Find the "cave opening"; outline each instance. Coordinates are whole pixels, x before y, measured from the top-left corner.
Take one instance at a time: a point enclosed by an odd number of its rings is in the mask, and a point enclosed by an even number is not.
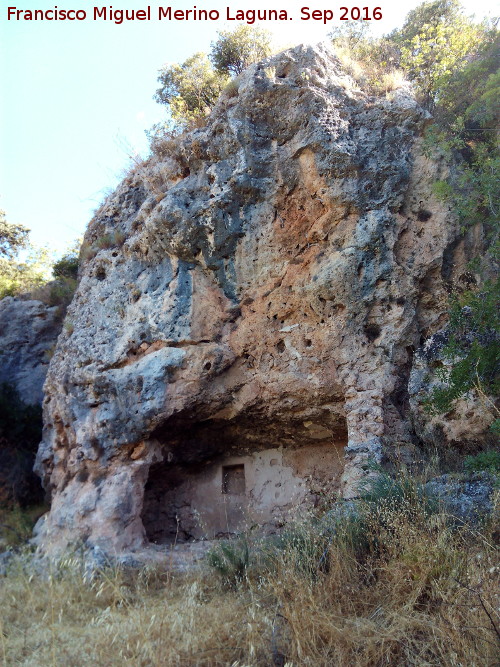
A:
[[[329,413],[327,418],[315,421],[256,423],[250,419],[219,423],[210,419],[194,425],[179,422],[155,433],[164,450],[163,460],[151,466],[144,491],[142,520],[149,543],[169,544],[230,537],[256,527],[264,534],[274,533],[301,508],[308,511],[339,491],[344,464],[344,448],[347,442],[345,419]]]

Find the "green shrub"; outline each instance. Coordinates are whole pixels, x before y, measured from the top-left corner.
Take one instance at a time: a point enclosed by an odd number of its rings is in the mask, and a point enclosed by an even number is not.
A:
[[[70,278],[76,280],[78,275],[78,253],[71,253],[64,256],[53,265],[53,274],[55,278]]]
[[[207,560],[209,565],[220,574],[225,583],[233,587],[242,581],[245,577],[249,566],[250,558],[250,551],[248,542],[244,537],[229,541],[223,541],[207,554]]]
[[[370,510],[384,508],[388,508],[392,511],[403,513],[416,513],[424,517],[434,514],[439,511],[439,505],[435,498],[428,492],[424,484],[402,471],[395,477],[380,469],[374,468],[375,475],[365,485],[361,492],[362,498]]]
[[[450,338],[443,350],[443,356],[451,363],[438,369],[437,374],[443,385],[434,388],[426,402],[427,409],[432,414],[439,414],[449,411],[454,401],[473,389],[495,416],[498,412],[494,404],[487,397],[497,395],[500,388],[499,358],[500,359],[500,279],[495,280],[485,282],[480,291],[468,291],[452,300],[449,326]]]
[[[494,474],[500,474],[500,452],[496,450],[488,450],[480,453],[474,456],[467,456],[464,462],[464,468],[468,473],[472,473],[484,471],[490,472]]]

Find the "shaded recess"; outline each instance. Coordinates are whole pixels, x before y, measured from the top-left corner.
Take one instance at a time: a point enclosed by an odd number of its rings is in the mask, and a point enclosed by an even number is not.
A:
[[[155,436],[162,445],[163,462],[152,464],[145,487],[142,517],[148,540],[157,543],[168,543],[230,536],[257,526],[265,532],[274,532],[292,512],[317,506],[325,496],[333,494],[338,490],[344,463],[344,448],[347,442],[345,419],[325,413],[319,421],[292,420],[259,423],[249,417],[224,422],[208,420],[193,425],[181,420],[158,429]]]

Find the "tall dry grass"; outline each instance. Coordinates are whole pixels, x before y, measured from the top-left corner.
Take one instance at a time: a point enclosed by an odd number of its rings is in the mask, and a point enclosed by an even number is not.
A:
[[[498,550],[494,543],[498,528],[493,520],[480,529],[457,525],[410,489],[365,503],[360,512],[313,517],[290,526],[280,538],[249,542],[248,553],[245,543],[230,543],[212,562],[214,569],[205,566],[186,575],[172,574],[153,567],[140,571],[104,570],[89,579],[79,558],[68,558],[48,575],[33,573],[30,557],[19,555],[0,590],[2,627],[0,653],[4,665],[83,667],[87,665],[174,666],[247,666],[376,667],[385,665],[486,667],[498,664],[499,616],[499,575]]]

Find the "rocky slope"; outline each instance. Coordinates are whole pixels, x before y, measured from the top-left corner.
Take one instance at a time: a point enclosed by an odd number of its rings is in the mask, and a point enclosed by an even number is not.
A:
[[[239,476],[251,456],[257,486],[245,495],[272,505],[279,492],[268,494],[269,483],[291,489],[283,508],[318,498],[311,479],[352,498],[372,462],[411,456],[415,438],[408,416],[408,381],[414,350],[446,321],[447,286],[461,274],[467,255],[447,206],[432,196],[432,182],[444,175],[444,166],[424,157],[421,136],[428,117],[405,87],[379,99],[360,91],[332,53],[325,48],[297,47],[250,68],[239,78],[237,95],[224,94],[205,127],[163,144],[146,164],[135,169],[103,204],[90,224],[85,239],[88,258],[46,381],[44,437],[36,466],[52,496],[52,512],[38,525],[38,542],[55,549],[77,540],[119,551],[141,545],[162,504],[174,503],[178,529],[193,520],[186,478],[194,489],[206,466],[233,456],[222,473],[222,494],[245,494]],[[345,448],[345,467],[337,468],[327,456]],[[277,466],[280,475],[265,477],[267,466]]]

